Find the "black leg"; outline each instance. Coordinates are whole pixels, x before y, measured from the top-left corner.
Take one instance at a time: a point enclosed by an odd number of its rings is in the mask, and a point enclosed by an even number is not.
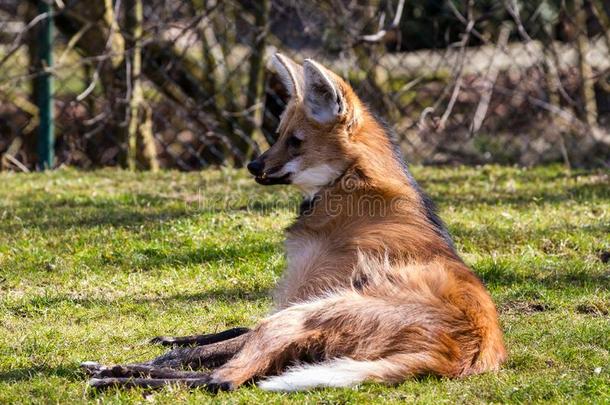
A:
[[[106,378],[120,378],[137,377],[177,379],[190,378],[202,378],[202,372],[178,370],[165,367],[161,367],[143,364],[116,365],[112,366],[105,366],[94,363],[85,363],[81,365],[87,374],[97,379]]]
[[[199,372],[176,370],[185,367],[194,369],[207,368],[215,368],[227,362],[239,351],[246,341],[249,335],[244,334],[234,338],[204,346],[176,348],[148,362],[125,365],[106,366],[93,362],[83,362],[80,367],[89,375],[97,379],[116,378],[150,377],[159,379],[168,378],[174,379],[193,378],[201,377]]]
[[[235,328],[239,330],[225,331],[210,340],[217,342],[194,347],[178,347],[148,362],[127,365],[104,366],[97,363],[89,362],[82,363],[81,367],[92,377],[89,384],[92,388],[103,389],[116,386],[127,387],[157,388],[172,384],[179,384],[190,388],[201,387],[214,392],[221,390],[231,390],[231,385],[211,381],[209,373],[192,371],[176,370],[183,367],[189,367],[194,369],[218,367],[232,358],[243,346],[248,339],[250,335],[245,328]],[[231,334],[235,334],[233,338],[228,338]]]
[[[218,342],[202,346],[190,347],[178,347],[144,364],[160,367],[176,368],[189,367],[194,369],[207,368],[215,368],[225,363],[233,357],[243,346],[249,336],[247,332],[236,337]]]
[[[178,378],[174,379],[162,378],[102,378],[104,379],[92,378],[89,382],[89,386],[96,389],[105,389],[113,387],[121,387],[125,388],[140,387],[150,389],[154,389],[161,388],[168,385],[181,385],[192,388],[202,387],[213,392],[230,389],[229,384],[220,384],[212,382],[209,375],[203,375],[198,378]]]
[[[212,344],[234,338],[242,335],[250,331],[250,329],[241,327],[237,327],[222,332],[209,334],[185,336],[181,337],[177,337],[159,336],[152,339],[150,343],[159,344],[166,346],[184,346],[199,345],[197,346]]]

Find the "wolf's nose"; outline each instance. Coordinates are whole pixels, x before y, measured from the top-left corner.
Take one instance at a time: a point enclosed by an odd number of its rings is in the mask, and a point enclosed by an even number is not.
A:
[[[249,172],[256,176],[261,175],[264,167],[264,165],[261,161],[257,160],[254,160],[249,163],[248,162],[247,168]]]

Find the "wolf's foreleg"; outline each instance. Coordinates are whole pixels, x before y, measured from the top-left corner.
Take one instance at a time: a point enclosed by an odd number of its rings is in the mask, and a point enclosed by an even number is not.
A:
[[[210,376],[206,374],[202,374],[196,378],[120,378],[102,378],[104,379],[92,378],[89,382],[89,387],[97,389],[105,389],[113,387],[118,387],[127,388],[138,387],[150,389],[157,389],[169,385],[180,385],[192,388],[202,387],[210,391],[214,392],[228,389],[225,386],[211,382]]]
[[[154,366],[145,364],[138,364],[118,365],[106,366],[95,363],[83,363],[81,366],[86,373],[92,377],[97,379],[110,378],[123,378],[134,377],[157,378],[196,378],[201,377],[202,373],[195,371],[190,371],[178,370],[165,367]]]
[[[96,363],[86,362],[81,365],[86,372],[93,376],[89,383],[92,388],[103,389],[115,386],[129,387],[157,388],[172,384],[180,384],[189,387],[204,387],[209,390],[214,391],[226,389],[225,385],[219,384],[211,381],[209,373],[192,371],[175,370],[184,367],[189,367],[194,369],[203,368],[214,368],[227,362],[238,352],[247,340],[249,333],[245,333],[234,338],[202,346],[176,348],[148,362],[136,364],[108,366],[104,366]]]
[[[250,329],[242,327],[237,327],[235,328],[229,329],[222,332],[209,334],[194,335],[179,337],[160,336],[153,338],[150,342],[154,344],[160,344],[166,346],[189,346],[196,345],[198,346],[212,344],[234,338],[242,335],[250,331]]]
[[[243,346],[249,334],[246,333],[231,339],[203,346],[176,348],[162,355],[147,362],[124,365],[105,366],[94,362],[83,362],[80,367],[89,375],[96,379],[117,378],[150,377],[160,379],[167,378],[197,378],[201,375],[196,372],[176,370],[185,367],[194,369],[218,367],[232,358]],[[106,385],[96,382],[97,385]]]

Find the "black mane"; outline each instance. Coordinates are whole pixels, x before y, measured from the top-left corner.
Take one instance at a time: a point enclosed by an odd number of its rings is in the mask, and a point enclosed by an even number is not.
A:
[[[419,185],[409,170],[408,165],[401,151],[397,135],[393,128],[391,128],[385,120],[377,116],[374,117],[382,127],[386,136],[390,142],[395,160],[400,164],[403,172],[411,185],[416,191],[420,197],[424,207],[426,217],[433,226],[435,230],[447,243],[451,249],[456,250],[451,236],[448,231],[447,227],[437,213],[436,205],[434,203],[424,190]]]

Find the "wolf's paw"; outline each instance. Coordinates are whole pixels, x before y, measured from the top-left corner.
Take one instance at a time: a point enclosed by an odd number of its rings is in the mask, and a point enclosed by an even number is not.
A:
[[[149,343],[152,344],[159,344],[163,346],[172,346],[176,345],[177,341],[174,337],[164,336],[158,336],[151,339],[150,339]]]
[[[83,371],[88,375],[97,378],[116,377],[131,376],[128,369],[121,365],[107,366],[94,362],[83,362],[80,366]]]
[[[212,378],[207,384],[206,383],[205,389],[211,392],[216,393],[222,391],[231,391],[235,390],[235,386],[230,382],[226,381],[220,381]]]
[[[98,373],[104,369],[106,369],[106,367],[96,362],[90,361],[85,361],[80,364],[80,368],[87,374],[90,375],[94,375]]]

